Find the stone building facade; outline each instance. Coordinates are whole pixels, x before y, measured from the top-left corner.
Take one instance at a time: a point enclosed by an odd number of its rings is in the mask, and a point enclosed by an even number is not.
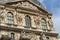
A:
[[[43,4],[39,4],[39,5],[34,2],[31,0],[18,0],[20,1],[6,2],[2,4],[0,4],[0,40],[57,40],[57,37],[58,35],[55,31],[53,27],[52,16],[52,14],[45,9],[42,5]],[[38,2],[37,1],[37,3],[38,3]]]
[[[58,35],[57,40],[60,40],[60,36],[59,37]]]

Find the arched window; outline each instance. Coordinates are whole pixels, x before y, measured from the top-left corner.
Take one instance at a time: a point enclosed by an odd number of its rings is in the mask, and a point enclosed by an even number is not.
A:
[[[46,37],[46,40],[49,40],[49,37]]]
[[[15,34],[13,33],[11,33],[11,40],[14,40],[15,38]]]
[[[14,20],[14,18],[13,13],[9,12],[7,14],[7,19],[9,24],[13,24]]]
[[[27,27],[31,27],[31,19],[28,15],[26,16],[25,17],[26,25]]]
[[[46,20],[44,18],[41,20],[42,28],[43,29],[47,29]]]

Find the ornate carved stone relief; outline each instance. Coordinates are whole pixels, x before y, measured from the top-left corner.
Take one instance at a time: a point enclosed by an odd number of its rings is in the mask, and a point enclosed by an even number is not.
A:
[[[4,18],[3,10],[0,9],[0,19],[3,20]]]
[[[53,23],[51,19],[49,19],[48,23],[51,31],[52,29],[53,31]]]
[[[40,40],[47,40],[46,37],[46,36],[44,33],[40,33]]]
[[[0,35],[0,40],[10,40],[10,37],[7,35]]]
[[[4,19],[5,18],[1,15],[0,14],[0,19]]]
[[[49,19],[48,24],[49,22],[49,26],[53,26],[53,23],[51,19]]]
[[[26,39],[31,39],[32,37],[31,33],[21,32],[21,38],[26,38],[24,39],[28,38]]]
[[[35,19],[34,21],[36,25],[40,25],[40,20],[39,19]]]
[[[31,4],[27,2],[25,2],[21,4],[23,5],[21,6],[33,9],[38,9],[36,7]]]
[[[23,7],[27,8],[34,9],[38,10],[39,9],[30,3],[28,2],[20,2],[16,4],[11,5],[14,6],[19,7]]]
[[[21,23],[22,21],[22,17],[17,14],[18,15],[15,15],[17,22],[17,23]]]

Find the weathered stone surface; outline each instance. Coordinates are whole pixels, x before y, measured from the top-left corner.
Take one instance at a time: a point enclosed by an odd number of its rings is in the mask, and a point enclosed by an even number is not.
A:
[[[31,3],[27,1],[24,2],[23,0],[22,2],[17,2],[17,3],[14,2],[13,3],[12,5],[9,4],[9,5],[4,5],[2,4],[2,5],[0,5],[0,17],[2,17],[0,18],[2,21],[0,25],[0,37],[1,37],[1,35],[7,35],[8,37],[11,37],[11,33],[14,33],[15,40],[20,40],[21,38],[21,34],[23,38],[30,39],[30,40],[40,40],[42,31],[45,34],[45,37],[49,37],[49,40],[56,40],[56,38],[58,34],[57,33],[55,33],[55,31],[53,27],[51,27],[54,24],[52,23],[52,19],[49,19],[49,16],[52,16],[50,14],[42,9],[39,10],[36,5],[34,5]],[[14,18],[14,23],[13,24],[9,24],[7,20],[7,14],[8,12],[12,12]],[[25,16],[28,15],[31,18],[31,27],[30,28],[26,28],[26,21],[25,20]],[[45,30],[42,29],[42,23],[41,23],[41,19],[44,18],[46,20],[47,29]],[[25,34],[23,35],[20,33],[23,32],[24,29]],[[18,8],[18,7],[21,7],[21,8]],[[38,11],[36,11],[37,9]],[[3,18],[3,19],[1,19],[1,18]],[[14,6],[12,7],[12,6]],[[31,9],[33,9],[31,10]],[[51,29],[53,29],[51,30]],[[3,2],[3,1],[2,1]],[[36,12],[35,11],[36,11]],[[41,12],[42,12],[42,13]],[[51,21],[50,20],[51,20]],[[50,26],[49,26],[50,25]],[[51,27],[51,28],[50,27]]]

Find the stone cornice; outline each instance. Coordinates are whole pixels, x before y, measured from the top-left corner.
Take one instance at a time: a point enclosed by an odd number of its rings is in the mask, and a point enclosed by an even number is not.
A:
[[[42,8],[43,7],[39,7],[41,6],[36,4],[30,0],[20,0],[22,1],[18,0],[20,1],[10,2],[4,4],[8,5],[16,3],[23,1],[27,1],[34,5],[35,6],[39,9],[45,12],[45,13],[49,13],[48,12],[47,10]]]
[[[11,8],[12,8],[16,10],[18,9],[26,11],[35,12],[32,14],[36,13],[44,15],[52,15],[50,14],[42,12],[44,11],[35,10],[27,8],[21,7],[17,7],[5,5],[3,5],[6,9],[6,7]]]
[[[0,30],[4,30],[9,31],[19,32],[19,33],[24,30],[26,32],[34,33],[39,35],[41,35],[39,34],[43,32],[43,33],[48,36],[52,36],[57,37],[59,35],[56,33],[50,32],[46,32],[38,29],[26,28],[18,28],[16,24],[16,27],[12,26],[14,27],[6,26],[4,26],[0,25]],[[19,27],[21,27],[20,25]]]
[[[5,6],[6,7],[18,9],[27,10],[25,11],[35,12],[40,14],[49,15],[53,15],[49,13],[45,10],[41,8],[37,5],[30,1],[27,2],[29,2],[36,6],[39,10],[29,9],[30,8],[18,7],[11,6],[8,4],[14,3],[16,2],[12,2],[5,4],[0,4],[1,5]],[[19,0],[18,2],[20,2]]]

